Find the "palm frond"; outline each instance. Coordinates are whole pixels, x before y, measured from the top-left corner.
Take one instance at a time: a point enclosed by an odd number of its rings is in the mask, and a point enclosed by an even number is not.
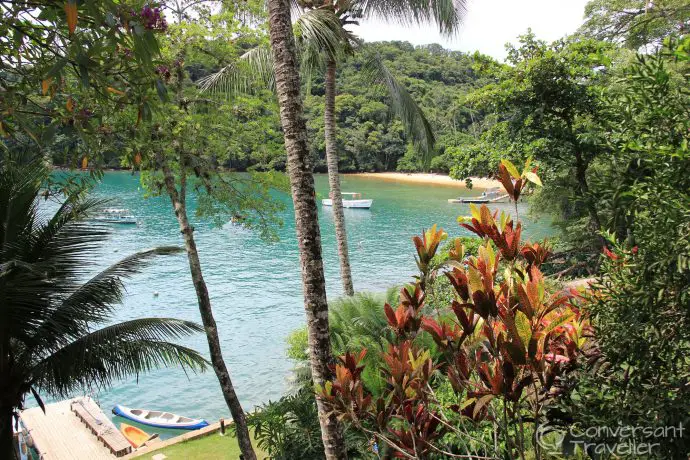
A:
[[[467,0],[355,0],[356,7],[360,9],[363,17],[368,18],[377,18],[388,21],[394,21],[406,26],[425,24],[436,24],[439,28],[440,33],[449,36],[455,35],[458,31],[467,10]]]
[[[344,51],[349,43],[350,36],[344,28],[335,12],[329,9],[313,9],[307,11],[298,18],[294,25],[294,30],[297,46],[300,53],[320,53],[325,59],[338,60],[342,57]]]
[[[305,78],[309,78],[315,70],[323,68],[326,59],[340,59],[350,39],[348,32],[343,29],[338,17],[330,10],[319,10],[303,11],[294,24],[294,30],[298,52],[300,57],[302,74]],[[231,96],[242,93],[251,93],[257,85],[275,91],[274,69],[272,52],[268,46],[259,46],[243,54],[238,61],[230,64],[221,69],[217,72],[199,80],[198,85],[201,90]]]
[[[333,349],[338,354],[363,348],[374,348],[381,349],[383,344],[387,343],[389,337],[387,323],[383,310],[384,299],[381,295],[368,293],[358,293],[353,296],[338,299],[329,306],[329,322],[331,333]]]
[[[11,157],[4,157],[0,163],[0,260],[5,261],[14,258],[18,241],[22,239],[32,227],[36,215],[35,208],[35,201],[43,179],[46,173],[45,167],[38,162],[32,162],[26,165],[17,166]]]
[[[198,85],[200,90],[218,94],[223,94],[229,97],[243,93],[250,93],[258,85],[274,90],[275,86],[272,54],[268,46],[259,46],[248,51],[242,55],[238,61],[227,65],[217,72],[200,79]]]
[[[61,205],[51,218],[44,222],[38,222],[36,226],[31,233],[31,240],[25,249],[22,259],[44,268],[51,278],[58,280],[73,279],[75,274],[84,274],[93,263],[92,251],[99,247],[103,240],[109,233],[108,229],[104,226],[84,220],[109,201],[101,199],[84,199],[69,197]]]
[[[42,325],[53,312],[61,297],[68,295],[78,287],[78,280],[94,263],[92,252],[103,240],[107,233],[104,228],[80,220],[102,204],[102,200],[81,200],[68,198],[51,218],[41,219],[37,210],[37,189],[33,186],[22,193],[34,193],[34,198],[29,207],[16,208],[12,202],[12,209],[21,211],[11,213],[13,217],[17,214],[31,216],[23,220],[21,216],[11,219],[10,226],[18,226],[5,233],[13,239],[6,243],[0,258],[10,270],[4,271],[0,281],[4,301],[2,311],[3,317],[13,325],[11,333],[14,338],[30,342],[34,331]],[[20,203],[26,203],[28,199],[15,195]]]
[[[407,133],[413,140],[415,145],[424,155],[424,159],[427,164],[433,154],[435,139],[432,128],[423,111],[405,88],[390,71],[379,54],[363,45],[362,50],[365,54],[364,64],[361,71],[371,83],[383,85],[387,90],[392,112],[400,118]]]
[[[127,279],[140,272],[154,257],[182,252],[182,248],[171,246],[164,246],[138,252],[123,259],[102,271],[80,286],[66,298],[43,321],[37,331],[26,341],[30,352],[32,347],[40,347],[46,350],[53,350],[68,343],[89,332],[89,325],[103,322],[108,319],[115,305],[121,302],[124,290],[123,279]]]
[[[178,365],[193,371],[205,371],[209,362],[195,350],[166,341],[170,339],[176,339],[204,331],[201,326],[192,322],[168,318],[144,318],[124,322],[95,331],[76,340],[40,360],[31,370],[32,384],[54,395],[65,396],[78,389],[91,386],[106,387],[118,380],[163,366]]]
[[[82,386],[107,386],[117,379],[165,365],[177,364],[194,371],[206,369],[207,361],[196,351],[166,341],[203,331],[202,327],[190,322],[163,318],[152,318],[130,321],[92,332],[94,325],[109,321],[113,305],[121,300],[123,291],[122,281],[138,271],[154,256],[178,252],[179,248],[163,247],[141,252],[128,257],[103,271],[82,285],[83,276],[97,263],[96,250],[108,233],[105,228],[85,221],[91,212],[102,205],[105,201],[89,199],[70,193],[56,212],[39,204],[41,185],[49,180],[51,171],[43,166],[39,161],[21,161],[8,156],[0,157],[0,320],[0,343],[4,344],[1,358],[6,365],[3,371],[5,398],[13,408],[21,407],[25,393],[41,388],[56,396],[63,396]]]

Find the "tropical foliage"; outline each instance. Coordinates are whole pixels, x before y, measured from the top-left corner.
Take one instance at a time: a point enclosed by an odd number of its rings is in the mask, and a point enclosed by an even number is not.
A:
[[[591,40],[560,41],[550,45],[536,39],[532,33],[521,37],[520,46],[509,48],[509,62],[513,65],[501,74],[499,83],[488,85],[470,96],[471,103],[478,109],[495,114],[497,121],[482,135],[481,145],[493,145],[488,151],[498,153],[497,161],[502,157],[517,157],[522,160],[530,156],[540,163],[548,188],[542,192],[549,197],[549,207],[559,216],[569,216],[567,225],[572,225],[576,216],[583,221],[579,225],[583,227],[585,236],[596,241],[596,233],[601,227],[601,218],[590,184],[590,167],[598,156],[606,152],[602,142],[603,132],[600,126],[602,100],[599,96],[602,86],[606,84],[612,60],[608,45]],[[468,173],[459,162],[451,172],[461,178]]]
[[[501,66],[488,56],[446,50],[438,45],[414,46],[404,42],[367,43],[368,52],[377,55],[401,87],[405,88],[427,118],[434,134],[437,152],[456,151],[464,144],[473,142],[483,116],[465,105],[464,98],[467,93],[494,80],[493,72]],[[362,171],[419,170],[429,167],[422,161],[421,150],[413,145],[404,125],[389,111],[389,90],[384,85],[371,85],[360,71],[369,55],[357,54],[342,62],[337,73],[336,120],[338,126],[337,143],[340,170],[344,172]],[[238,94],[229,99],[217,100],[204,106],[223,114],[223,124],[208,132],[228,140],[217,148],[219,162],[226,168],[237,170],[285,170],[285,152],[282,141],[274,96],[267,90],[262,91],[255,88],[251,94]],[[235,59],[262,40],[257,34],[241,33],[241,38],[226,43],[223,47],[199,34],[185,56],[184,67],[188,75],[184,82],[187,94],[193,99],[194,85],[218,69],[219,62]],[[314,75],[306,89],[305,110],[309,131],[312,162],[316,171],[326,172],[323,124],[324,95],[323,76]],[[111,140],[99,145],[98,154],[89,156],[89,164],[117,167],[130,166],[136,154],[128,139],[129,133],[116,123],[106,120]],[[58,130],[52,143],[45,144],[55,164],[79,166],[87,149],[80,137],[68,136]],[[436,170],[447,171],[451,162],[443,155],[431,164]],[[149,102],[155,116],[157,91],[155,86],[149,86]],[[494,160],[474,169],[479,176],[493,170]],[[171,71],[175,58],[158,63]],[[169,33],[178,34],[180,29],[176,24],[168,24]],[[167,50],[167,38],[160,37],[163,53]],[[133,106],[131,115],[136,119],[138,109]],[[123,165],[121,153],[124,148],[127,160]],[[409,150],[408,161],[398,164]],[[197,34],[202,30],[195,28],[193,32]]]
[[[625,46],[634,50],[644,48],[650,51],[661,46],[666,38],[686,32],[690,16],[690,6],[685,0],[664,0],[651,2],[646,0],[592,0],[585,7],[585,22],[581,28],[581,33],[602,40],[607,40],[621,43]]]
[[[54,150],[82,147],[72,165],[87,165],[98,146],[98,136],[109,129],[102,118],[113,111],[130,105],[144,120],[152,115],[147,92],[150,88],[162,87],[163,82],[153,73],[159,48],[157,36],[168,29],[164,14],[155,2],[134,1],[130,2],[90,1],[81,6],[75,1],[45,1],[38,4],[31,2],[11,2],[0,5],[2,41],[0,49],[3,59],[0,65],[0,82],[4,91],[0,104],[0,133],[10,145],[27,149],[54,146]]]
[[[521,224],[505,214],[491,213],[486,206],[472,208],[472,217],[461,221],[461,225],[486,240],[477,255],[465,258],[462,245],[458,243],[443,271],[453,286],[456,298],[439,313],[424,313],[426,281],[435,275],[430,264],[447,233],[434,226],[414,240],[420,272],[416,282],[403,288],[396,309],[387,304],[383,308],[394,338],[381,355],[384,363],[379,370],[386,385],[383,395],[377,399],[364,387],[362,377],[367,349],[345,353],[335,366],[336,378],[318,391],[331,402],[343,418],[374,438],[385,452],[399,458],[425,458],[466,453],[456,451],[456,446],[444,441],[445,434],[459,430],[450,420],[458,415],[478,423],[495,423],[496,443],[482,446],[474,455],[523,456],[529,448],[540,458],[539,443],[529,437],[545,419],[545,409],[558,396],[561,379],[576,366],[583,346],[588,323],[572,303],[575,293],[546,291],[543,276],[539,268],[549,255],[548,247],[538,244],[525,244],[520,240]],[[442,380],[449,383],[455,395],[454,404],[445,404],[436,397],[434,389]],[[420,345],[418,338],[427,335],[434,340],[438,354]],[[512,163],[506,162],[504,168],[515,171]],[[513,179],[511,185],[518,188],[520,179]]]
[[[414,46],[404,42],[382,42],[367,45],[367,49],[377,57],[417,103],[428,121],[436,140],[436,149],[441,153],[470,137],[470,126],[478,116],[465,108],[462,99],[469,91],[490,81],[490,69],[499,65],[490,58],[478,54],[472,55],[457,51],[448,51],[437,45]],[[434,157],[436,151],[427,154],[417,146],[412,144],[403,124],[391,116],[388,99],[390,93],[385,86],[370,84],[361,70],[367,62],[367,54],[356,54],[339,66],[337,81],[336,114],[338,129],[336,142],[339,156],[339,169],[344,172],[363,171],[405,170],[412,171],[428,169],[429,164],[422,159],[426,156]],[[310,146],[317,171],[325,171],[325,139],[321,119],[324,108],[324,90],[322,77],[314,77],[305,104],[311,141]],[[433,157],[430,164],[443,171],[448,169],[445,163],[434,162]]]
[[[276,401],[271,401],[256,408],[254,412],[248,416],[248,424],[252,427],[258,447],[268,453],[272,459],[281,460],[323,459],[325,457],[318,417],[317,407],[313,392],[306,388],[302,388],[296,392],[285,396]],[[347,430],[345,434],[345,441],[348,457],[353,458],[366,457],[367,451],[371,450],[364,436],[353,430]]]
[[[627,69],[625,83],[611,94],[611,162],[623,167],[623,173],[606,175],[608,182],[600,184],[613,218],[609,237],[611,249],[605,250],[601,273],[594,284],[592,298],[584,307],[591,318],[596,344],[590,357],[590,366],[570,383],[572,391],[563,406],[565,424],[575,422],[583,428],[621,423],[630,426],[673,427],[688,426],[688,349],[690,345],[690,242],[688,238],[690,226],[690,184],[686,172],[690,166],[688,154],[688,111],[690,96],[687,90],[687,68],[690,61],[686,47],[670,40],[661,54],[641,57]],[[654,454],[667,458],[685,456],[688,450],[687,436],[677,434],[663,437],[639,436],[638,443],[657,443],[660,447]]]
[[[198,352],[168,341],[204,331],[198,324],[169,318],[142,318],[113,324],[113,314],[124,293],[123,280],[134,275],[155,257],[180,252],[177,247],[160,247],[136,253],[97,273],[93,270],[98,260],[98,251],[108,232],[87,219],[103,202],[74,195],[61,198],[41,190],[50,173],[42,164],[35,162],[26,163],[5,155],[0,163],[0,213],[3,217],[0,227],[0,303],[3,321],[0,327],[0,421],[0,434],[4,458],[12,448],[12,416],[23,408],[25,397],[29,392],[43,405],[40,394],[65,397],[76,391],[108,386],[129,375],[137,375],[159,366],[176,365],[195,371],[204,369],[208,363]],[[49,196],[52,201],[38,200],[43,196]]]

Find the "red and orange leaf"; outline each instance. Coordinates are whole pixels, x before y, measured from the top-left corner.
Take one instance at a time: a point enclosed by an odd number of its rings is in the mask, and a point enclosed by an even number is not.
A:
[[[52,77],[49,77],[41,81],[42,93],[42,95],[46,96],[49,92],[50,87],[52,82]]]
[[[107,87],[107,91],[113,94],[116,94],[121,96],[126,94],[122,91],[112,87]]]
[[[72,35],[76,29],[77,22],[78,16],[77,5],[76,0],[69,0],[64,4],[64,9],[66,13],[67,22],[68,26],[69,34]]]

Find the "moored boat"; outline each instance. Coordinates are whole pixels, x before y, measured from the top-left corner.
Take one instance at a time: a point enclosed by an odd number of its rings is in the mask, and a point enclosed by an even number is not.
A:
[[[475,204],[498,203],[509,202],[509,196],[505,192],[498,188],[494,188],[487,190],[477,197],[473,197],[452,199],[448,199],[448,203],[471,203]]]
[[[161,428],[193,430],[199,429],[210,425],[205,419],[195,419],[174,414],[169,412],[148,410],[144,409],[134,409],[120,405],[116,405],[112,410],[113,414],[120,416],[145,425]]]
[[[159,436],[157,434],[150,435],[143,430],[139,428],[125,423],[120,423],[120,430],[128,441],[134,448],[138,448],[148,441]]]
[[[344,192],[340,194],[352,198],[344,199],[342,200],[343,208],[350,208],[367,209],[371,208],[373,203],[373,199],[362,199],[362,193]],[[332,199],[322,199],[322,206],[333,206]]]
[[[108,208],[100,211],[100,214],[94,218],[95,221],[107,223],[121,224],[132,225],[137,224],[137,220],[134,215],[132,215],[128,209],[120,208]]]

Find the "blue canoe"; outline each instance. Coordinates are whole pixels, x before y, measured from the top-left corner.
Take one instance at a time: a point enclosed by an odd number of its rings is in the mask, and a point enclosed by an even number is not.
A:
[[[142,409],[132,409],[121,405],[117,405],[112,409],[112,413],[114,414],[145,425],[161,428],[173,429],[196,430],[210,425],[205,419],[194,419],[167,412]]]

